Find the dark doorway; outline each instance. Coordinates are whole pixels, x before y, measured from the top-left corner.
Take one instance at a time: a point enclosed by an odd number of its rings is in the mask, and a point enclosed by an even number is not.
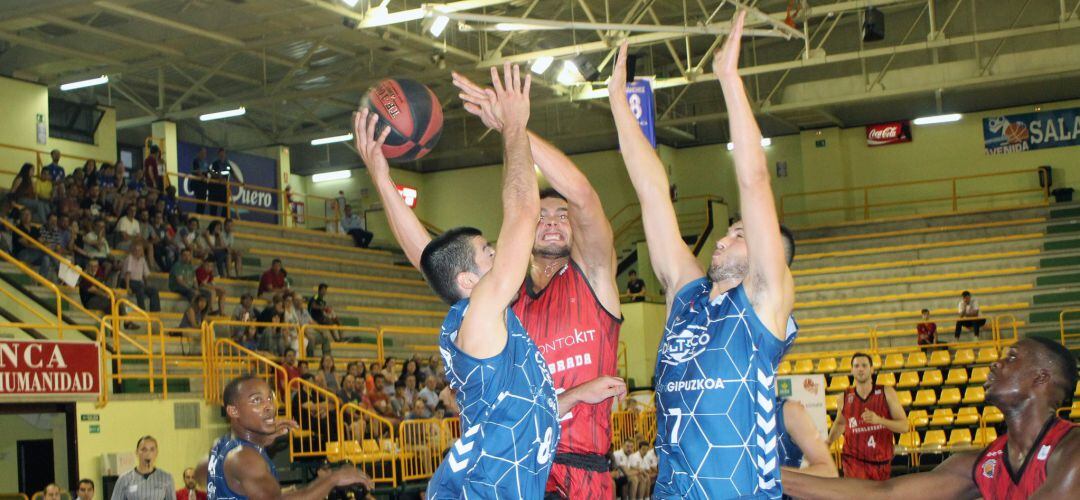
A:
[[[53,443],[52,439],[44,439],[40,440],[21,440],[16,442],[18,459],[18,471],[19,491],[24,492],[28,495],[44,490],[45,486],[53,482],[55,477]]]

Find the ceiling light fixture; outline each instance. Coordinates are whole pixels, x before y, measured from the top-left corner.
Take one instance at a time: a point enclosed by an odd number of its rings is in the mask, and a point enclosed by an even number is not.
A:
[[[564,63],[556,79],[558,83],[569,86],[583,81],[581,74],[576,65],[573,61],[567,59]]]
[[[334,136],[326,137],[310,140],[310,145],[315,146],[340,142],[344,142],[352,140],[355,136],[351,133],[347,133],[349,134]]]
[[[109,78],[106,74],[99,77],[91,79],[67,83],[60,85],[60,90],[67,91],[93,86],[104,84],[109,82]]]
[[[351,8],[355,7],[359,2],[359,0],[342,0],[342,2]]]
[[[449,17],[442,15],[436,15],[433,19],[429,28],[428,29],[429,33],[434,37],[439,37],[443,33],[449,22]]]
[[[550,56],[541,56],[533,61],[533,62],[530,66],[530,70],[534,73],[539,75],[544,73],[550,67],[554,60],[554,58]]]
[[[351,170],[342,170],[330,172],[320,173],[312,175],[312,181],[315,183],[327,182],[328,181],[342,180],[351,178]]]
[[[771,138],[766,137],[761,139],[760,143],[762,147],[769,147],[772,143]],[[734,143],[729,141],[726,145],[727,151],[734,151]]]
[[[246,114],[246,107],[240,107],[235,109],[211,113],[205,114],[199,116],[200,121],[208,121],[229,118],[239,116]]]
[[[957,112],[952,114],[947,114],[916,118],[912,121],[916,125],[926,125],[946,123],[959,121],[963,116]]]

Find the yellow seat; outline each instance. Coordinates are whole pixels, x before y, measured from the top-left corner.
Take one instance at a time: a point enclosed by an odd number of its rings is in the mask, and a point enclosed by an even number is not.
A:
[[[962,368],[953,368],[948,370],[948,372],[944,385],[964,385],[968,383],[968,375],[966,369]]]
[[[836,367],[835,372],[850,372],[852,357],[850,356],[846,356],[841,358]]]
[[[969,365],[975,363],[975,354],[973,349],[958,349],[953,356],[952,361],[952,365],[956,366]]]
[[[910,391],[906,390],[900,390],[902,391],[897,391],[897,395],[900,402],[902,406],[906,408],[911,406],[912,402],[912,396]]]
[[[989,368],[984,366],[985,367],[977,367],[972,369],[971,374],[968,380],[968,384],[982,384],[987,380],[987,376],[989,372]]]
[[[984,427],[976,430],[972,444],[979,447],[984,447],[988,445],[992,442],[997,439],[997,433],[995,427]]]
[[[810,374],[813,370],[813,364],[812,360],[807,359],[803,359],[795,362],[792,372],[794,374]]]
[[[926,427],[929,422],[929,416],[925,410],[914,410],[908,413],[908,418],[909,422],[912,427],[919,428]]]
[[[893,370],[898,369],[903,367],[904,363],[904,359],[902,354],[896,353],[894,354],[890,354],[886,356],[882,369],[887,370]]]
[[[838,405],[838,400],[840,396],[835,394],[825,395],[825,408],[827,412],[836,412]]]
[[[904,365],[905,368],[918,368],[925,367],[927,363],[927,357],[925,352],[920,351],[909,353],[906,361]]]
[[[937,400],[934,390],[930,389],[922,389],[917,392],[913,404],[916,407],[932,406],[936,404]]]
[[[887,373],[881,373],[877,374],[876,379],[876,384],[883,386],[895,386],[897,382],[895,376],[893,372]]]
[[[916,451],[920,448],[921,440],[917,431],[911,431],[901,434],[895,448],[894,453],[898,455],[906,455],[912,452]]]
[[[980,349],[979,349],[976,360],[976,363],[983,364],[988,364],[994,362],[998,360],[998,352],[996,348],[992,347],[985,347]]]
[[[846,375],[835,375],[830,378],[830,382],[826,392],[842,392],[850,387],[850,378]]]
[[[917,387],[919,384],[919,373],[916,371],[901,372],[898,382],[895,387],[898,389],[904,389]]]
[[[933,369],[931,370],[925,370],[922,376],[922,380],[920,384],[921,387],[937,387],[942,385],[943,379],[941,371],[937,369]]]
[[[939,350],[937,351],[933,351],[928,361],[928,366],[934,367],[938,367],[947,366],[951,363],[951,357],[949,351],[945,350]]]
[[[979,417],[978,409],[975,407],[966,406],[968,407],[961,407],[955,417],[953,424],[957,426],[968,426],[977,424]]]
[[[983,421],[988,424],[994,424],[1002,422],[1004,419],[1003,413],[996,406],[988,405],[983,408]]]
[[[928,430],[922,440],[920,448],[923,452],[931,452],[929,453],[940,452],[947,444],[946,435],[944,430],[936,429],[934,430]]]
[[[828,374],[836,371],[838,365],[836,358],[831,357],[820,359],[818,363],[816,373]]]
[[[776,375],[788,375],[792,372],[792,367],[790,362],[785,360],[780,362],[777,368]]]
[[[934,411],[929,423],[930,426],[935,427],[944,427],[952,425],[955,417],[951,409],[949,408],[939,408]]]
[[[961,400],[961,396],[959,388],[952,387],[943,389],[940,394],[938,400],[938,405],[947,406],[954,406],[960,404]]]
[[[343,459],[342,452],[342,447],[340,442],[336,441],[326,442],[325,450],[327,455],[327,459],[333,461],[340,461]]]
[[[1078,381],[1078,382],[1075,389],[1074,390],[1074,397],[1080,397],[1080,381]]]
[[[1080,401],[1073,401],[1069,414],[1069,419],[1074,420],[1080,419]]]
[[[949,436],[948,447],[951,449],[958,449],[970,447],[972,444],[972,436],[970,430],[966,428],[959,428],[957,429],[952,429]]]
[[[882,366],[882,361],[881,356],[877,354],[873,354],[872,356],[871,354],[872,362],[872,367],[878,367]],[[848,367],[850,368],[850,363],[849,361]]]
[[[961,401],[964,404],[979,404],[985,401],[985,391],[983,387],[979,386],[968,386],[966,389],[963,397]]]

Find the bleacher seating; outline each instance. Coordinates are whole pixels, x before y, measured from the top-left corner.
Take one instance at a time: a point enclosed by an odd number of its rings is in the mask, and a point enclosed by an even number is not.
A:
[[[997,433],[996,428],[990,426],[986,427],[981,427],[976,430],[973,441],[973,445],[980,447],[984,447],[997,439]]]
[[[907,408],[907,407],[911,406],[912,402],[912,396],[910,391],[906,390],[901,390],[897,392],[898,399],[903,407]]]
[[[886,355],[882,369],[887,370],[895,370],[904,367],[904,358],[902,354],[898,354],[897,353]]]
[[[968,376],[966,368],[952,368],[948,370],[948,374],[944,383],[946,385],[964,385],[968,383]]]
[[[904,364],[904,368],[921,368],[927,366],[927,357],[924,351],[917,351],[909,354]]]
[[[829,385],[826,392],[841,392],[847,389],[850,385],[850,378],[846,375],[835,375],[830,378]]]
[[[923,438],[920,449],[923,453],[940,453],[947,445],[946,435],[944,430],[937,429],[927,430]]]
[[[934,390],[930,389],[919,389],[912,404],[916,407],[923,407],[934,406],[937,402],[937,396]]]
[[[936,350],[938,351],[933,351],[928,361],[927,366],[934,367],[941,367],[948,366],[951,362],[951,357],[948,350]]]
[[[894,373],[889,372],[887,373],[881,373],[877,374],[876,379],[876,384],[884,386],[896,387],[897,381]]]
[[[996,348],[992,347],[985,347],[979,349],[976,360],[976,363],[982,364],[986,364],[995,362],[998,358],[998,352]]]
[[[922,379],[920,383],[920,387],[937,387],[942,385],[943,380],[941,371],[936,369],[929,369],[922,372]]]
[[[915,371],[907,371],[901,373],[895,387],[898,389],[909,389],[919,386],[920,380],[919,372]]]
[[[779,363],[776,374],[782,376],[791,374],[792,368],[791,364],[788,360],[784,360]]]
[[[975,361],[974,349],[962,348],[956,350],[951,363],[955,366],[963,366],[973,364]]]
[[[961,394],[959,389],[954,387],[942,389],[939,395],[937,405],[943,405],[954,406],[959,404],[961,401]]]
[[[930,420],[929,425],[933,427],[939,427],[952,426],[954,419],[954,415],[951,408],[936,408]]]
[[[813,361],[809,359],[803,359],[796,361],[792,370],[792,374],[808,374],[813,372]]]
[[[1001,423],[1004,419],[1003,413],[996,406],[988,405],[983,408],[983,421],[987,424],[994,424]]]
[[[919,428],[926,427],[929,422],[929,418],[926,410],[919,409],[921,410],[913,410],[910,412],[908,412],[908,419],[912,427]]]
[[[985,389],[981,386],[970,386],[966,388],[963,398],[961,401],[964,404],[978,404],[985,401]]]
[[[970,430],[965,428],[956,428],[951,430],[948,445],[949,448],[954,450],[971,446],[972,442],[972,436]]]
[[[984,366],[973,368],[970,376],[968,382],[970,384],[981,384],[986,382],[988,373],[989,373],[989,368]]]
[[[977,425],[979,418],[978,409],[970,406],[966,406],[960,408],[954,419],[953,424],[959,426],[964,426]]]
[[[837,371],[838,364],[834,357],[827,357],[819,360],[815,373],[829,374]]]

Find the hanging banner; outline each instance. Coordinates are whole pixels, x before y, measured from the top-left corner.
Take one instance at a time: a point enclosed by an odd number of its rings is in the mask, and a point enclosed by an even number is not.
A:
[[[0,340],[0,401],[63,401],[79,399],[95,399],[101,390],[99,346],[94,342],[27,340]]]
[[[231,201],[241,220],[271,223],[277,223],[279,210],[278,179],[278,169],[277,160],[255,155],[227,151],[227,156],[231,169],[231,181],[238,184],[231,187]],[[178,158],[178,172],[185,174],[191,174],[193,162],[202,146],[179,141],[177,150]],[[181,177],[178,184],[178,195],[185,198],[194,198],[195,194],[190,177]],[[206,165],[212,164],[217,158],[217,148],[205,147],[207,151]],[[181,205],[185,213],[195,212],[195,203],[184,201]]]
[[[986,154],[1002,154],[1042,149],[1080,145],[1080,108],[1073,108],[983,118],[984,145]]]
[[[905,120],[866,126],[867,145],[873,147],[901,143],[911,142],[912,140],[910,121]]]
[[[655,103],[653,91],[649,80],[635,80],[627,85],[626,93],[630,108],[640,127],[652,146],[656,148],[655,115]]]

